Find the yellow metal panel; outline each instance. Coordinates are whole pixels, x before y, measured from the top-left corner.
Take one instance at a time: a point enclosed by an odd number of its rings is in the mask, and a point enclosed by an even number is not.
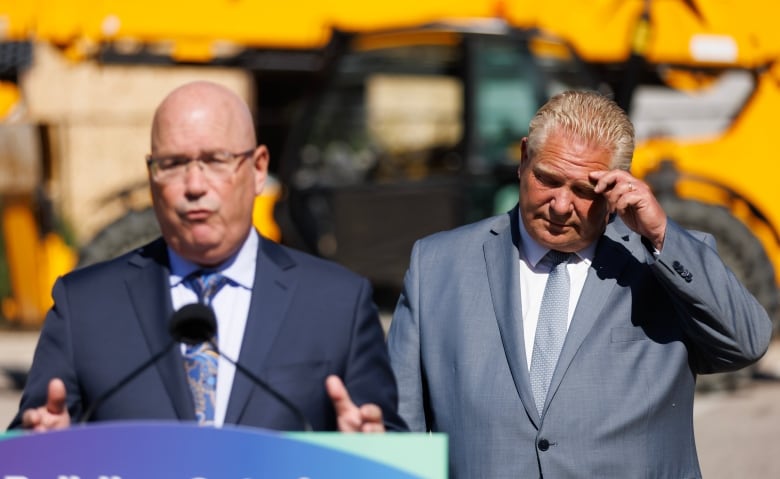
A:
[[[717,136],[687,140],[652,140],[639,145],[635,153],[632,171],[641,178],[657,166],[662,159],[672,159],[680,171],[728,187],[759,210],[775,233],[780,231],[780,190],[777,186],[777,178],[780,173],[780,164],[777,160],[774,143],[768,139],[780,107],[780,93],[776,78],[780,71],[767,71],[759,76],[756,89],[743,110],[735,117],[733,122],[725,132]],[[749,219],[746,211],[735,211],[736,206],[730,203],[727,196],[714,192],[712,188],[700,182],[684,183],[678,192],[682,197],[696,199],[728,208],[757,234],[775,265],[780,265],[780,246],[774,237],[763,229],[757,229],[751,225],[755,218]],[[780,65],[773,68],[780,70]]]
[[[41,239],[29,199],[15,198],[7,198],[2,211],[2,232],[4,236],[5,252],[12,288],[12,298],[3,298],[3,313],[8,319],[26,325],[35,326],[41,323],[47,311],[53,304],[50,293],[56,278],[73,269],[76,263],[76,256],[73,250],[64,243],[61,237],[51,233]]]
[[[0,3],[0,18],[11,18],[15,34],[21,37],[27,29],[39,39],[87,50],[102,41],[123,41],[182,44],[173,48],[176,56],[198,60],[212,56],[215,44],[233,44],[242,47],[320,48],[328,41],[331,27],[362,31],[412,25],[448,18],[490,17],[500,11],[500,0],[449,1],[445,0],[399,0],[380,4],[358,0],[303,0],[296,2],[262,2],[255,0],[110,0],[99,1],[76,0],[38,0],[25,9]]]
[[[281,240],[281,232],[279,227],[274,218],[273,214],[275,205],[281,195],[281,186],[275,178],[269,176],[266,181],[266,184],[262,193],[255,198],[253,213],[253,224],[263,236],[277,242]]]
[[[40,11],[40,1],[36,0],[0,0],[0,41],[5,40],[23,40],[29,38],[34,28],[36,18]]]
[[[43,260],[41,256],[41,251],[38,247],[38,230],[29,205],[22,202],[9,202],[4,205],[2,220],[3,232],[5,236],[5,252],[10,274],[14,303],[13,312],[16,318],[9,318],[17,321],[26,322],[32,321],[42,315],[38,307],[41,293],[38,273],[43,270]]]
[[[780,40],[775,24],[780,12],[780,2],[769,0],[579,0],[398,0],[391,2],[366,2],[362,0],[300,0],[296,2],[262,2],[258,0],[23,0],[0,0],[0,38],[24,38],[28,35],[86,51],[101,41],[118,40],[157,43],[182,43],[172,50],[179,56],[200,59],[213,55],[214,43],[233,44],[244,47],[318,48],[327,42],[331,27],[361,31],[416,25],[441,19],[504,17],[516,26],[540,28],[570,41],[585,59],[592,61],[615,61],[626,58],[638,19],[647,2],[653,29],[649,53],[654,60],[666,62],[689,62],[693,57],[691,36],[703,34],[726,36],[733,39],[737,52],[737,63],[756,64],[776,56],[780,50]]]
[[[1,120],[9,116],[14,110],[19,103],[21,96],[18,85],[8,82],[0,81],[0,120]]]
[[[635,26],[642,10],[643,0],[593,0],[589,1],[559,0],[531,1],[508,1],[505,10],[507,19],[511,24],[528,28],[535,27],[568,41],[582,57],[588,61],[619,61],[628,57]]]

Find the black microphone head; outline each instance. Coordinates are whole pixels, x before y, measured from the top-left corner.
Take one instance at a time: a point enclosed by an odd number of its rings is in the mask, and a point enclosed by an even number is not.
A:
[[[174,313],[169,324],[169,329],[170,333],[175,340],[179,342],[183,342],[191,345],[209,341],[215,336],[217,329],[215,314],[211,308],[201,303],[192,303],[184,306]]]

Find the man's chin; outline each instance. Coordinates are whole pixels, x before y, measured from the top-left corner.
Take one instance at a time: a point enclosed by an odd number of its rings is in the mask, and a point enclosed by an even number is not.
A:
[[[571,228],[569,228],[564,231],[552,230],[546,230],[540,239],[537,240],[540,244],[548,248],[560,251],[564,251],[568,249],[568,247],[577,242],[579,238],[573,237]]]

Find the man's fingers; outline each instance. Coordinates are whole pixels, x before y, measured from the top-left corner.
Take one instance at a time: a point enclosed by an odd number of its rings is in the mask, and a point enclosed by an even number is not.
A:
[[[35,428],[39,424],[41,420],[40,415],[37,410],[33,409],[28,409],[24,411],[22,418],[22,427],[26,429],[30,429]]]
[[[56,378],[51,380],[48,386],[48,392],[46,408],[49,413],[57,415],[64,413],[66,405],[66,395],[67,395],[65,386],[62,380]]]
[[[57,378],[50,380],[48,387],[46,404],[37,408],[31,408],[24,411],[22,415],[22,427],[26,429],[31,429],[37,431],[45,431],[65,428],[70,425],[70,418],[66,406],[66,389],[63,381]]]
[[[366,404],[360,407],[360,411],[362,422],[360,431],[369,433],[372,432],[385,432],[381,408],[374,404]]]
[[[342,380],[335,375],[331,375],[326,378],[326,390],[333,403],[334,409],[338,418],[339,430],[343,432],[385,432],[381,408],[374,404],[365,404],[358,408],[352,401],[346,388]]]
[[[364,421],[381,422],[382,418],[382,411],[377,405],[373,404],[365,404],[360,407],[360,412],[362,417]]]
[[[382,423],[364,423],[361,428],[361,433],[383,433],[387,431]]]
[[[621,194],[634,192],[639,186],[641,182],[628,173],[621,170],[611,170],[607,171],[590,171],[589,178],[593,183],[595,193],[600,194],[606,194],[616,191]]]
[[[609,185],[615,181],[614,179],[610,180],[609,179],[602,181],[602,178],[609,172],[605,171],[591,171],[589,174],[589,178],[593,183],[594,188],[594,192],[598,194],[602,194],[606,190]]]
[[[334,375],[331,375],[326,378],[326,390],[333,403],[337,416],[348,412],[356,407],[352,402],[347,390],[340,378]]]

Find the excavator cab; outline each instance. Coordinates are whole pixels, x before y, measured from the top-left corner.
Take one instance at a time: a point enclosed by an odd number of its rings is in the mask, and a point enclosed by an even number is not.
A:
[[[437,24],[415,29],[355,35],[337,34],[325,54],[329,60],[313,101],[309,102],[291,133],[280,168],[281,179],[287,188],[277,214],[289,215],[291,226],[281,232],[285,241],[336,261],[370,278],[378,291],[388,291],[388,299],[397,297],[413,242],[420,237],[511,209],[517,201],[517,168],[520,158],[519,141],[525,136],[532,114],[553,94],[564,89],[598,87],[571,50],[531,32],[511,29],[502,21],[491,20],[456,24]]]

